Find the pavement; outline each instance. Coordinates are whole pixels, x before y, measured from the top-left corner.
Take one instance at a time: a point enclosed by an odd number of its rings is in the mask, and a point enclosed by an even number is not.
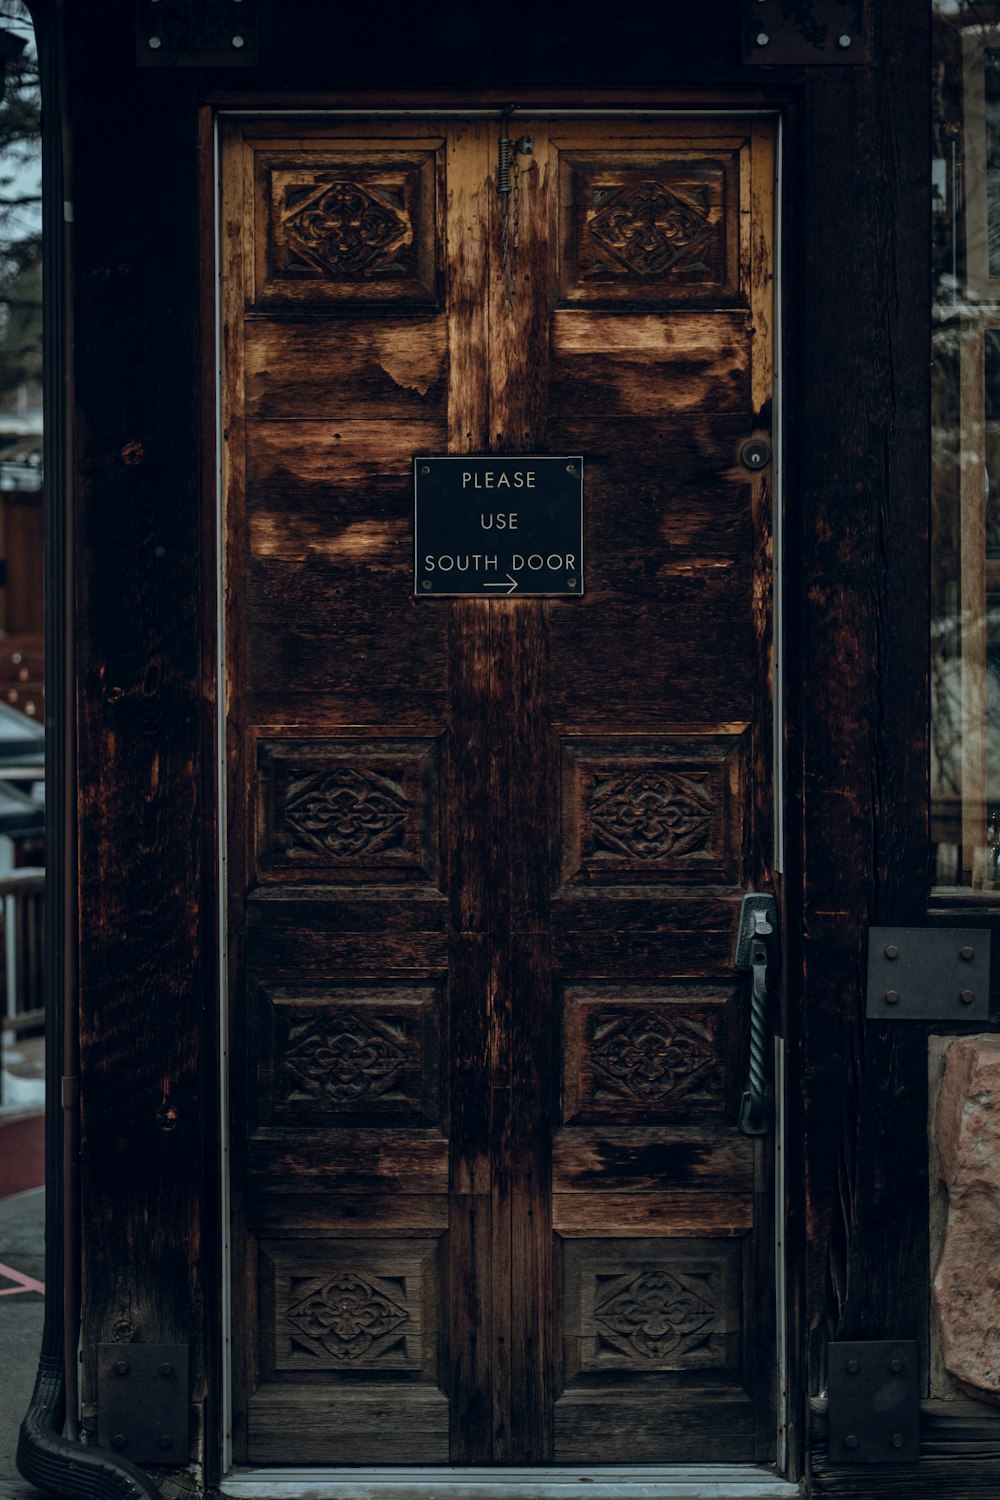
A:
[[[44,1310],[44,1060],[42,1040],[4,1038],[0,1079],[0,1365],[0,1500],[40,1500],[40,1493],[17,1475],[15,1456],[19,1427],[31,1397],[40,1350]]]
[[[44,1303],[44,1189],[39,1187],[0,1199],[0,1500],[39,1500],[38,1491],[24,1483],[17,1472],[14,1459],[20,1423],[30,1401],[41,1343]],[[5,1125],[0,1124],[0,1153],[4,1150]]]

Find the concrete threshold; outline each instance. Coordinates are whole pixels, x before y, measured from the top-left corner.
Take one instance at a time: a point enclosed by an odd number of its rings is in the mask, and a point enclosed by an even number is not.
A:
[[[234,1500],[791,1500],[801,1494],[798,1486],[778,1478],[771,1470],[745,1466],[630,1466],[497,1469],[477,1468],[367,1469],[345,1470],[295,1468],[235,1471],[220,1484],[219,1493]]]

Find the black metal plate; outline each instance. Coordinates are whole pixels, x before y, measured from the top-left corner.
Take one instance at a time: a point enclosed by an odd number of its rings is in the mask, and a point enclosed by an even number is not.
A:
[[[136,0],[136,64],[148,67],[210,67],[255,66],[258,60],[257,19],[257,0]]]
[[[98,1445],[121,1454],[134,1462],[169,1466],[187,1464],[189,1455],[189,1346],[114,1343],[98,1345]]]
[[[438,595],[494,598],[583,594],[583,461],[580,455],[528,456],[419,456],[414,459],[415,507],[415,593],[421,597]]]
[[[867,61],[864,0],[743,0],[743,56],[746,63],[786,66],[841,65],[861,64]]]
[[[885,928],[869,929],[867,1015],[869,1019],[965,1022],[989,1020],[991,932],[983,929],[937,928]]]
[[[829,1464],[870,1464],[914,1462],[919,1458],[919,1361],[917,1341],[862,1341],[831,1343],[828,1347]]]

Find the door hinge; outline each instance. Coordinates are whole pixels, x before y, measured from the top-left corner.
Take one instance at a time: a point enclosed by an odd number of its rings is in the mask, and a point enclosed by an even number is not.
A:
[[[916,1340],[834,1342],[828,1345],[828,1435],[830,1464],[869,1464],[913,1462],[919,1458],[919,1360]]]
[[[188,1345],[114,1343],[98,1345],[98,1444],[139,1464],[184,1465],[189,1459],[190,1361]]]
[[[991,932],[985,929],[881,927],[869,929],[869,941],[866,1018],[871,1019],[960,1022],[989,1020],[989,1001]]]

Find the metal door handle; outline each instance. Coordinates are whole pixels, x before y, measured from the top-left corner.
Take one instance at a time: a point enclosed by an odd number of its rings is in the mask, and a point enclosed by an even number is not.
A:
[[[766,1090],[768,1009],[767,972],[769,957],[769,939],[773,939],[777,922],[776,902],[773,896],[749,893],[743,897],[734,962],[735,967],[751,974],[750,1037],[748,1086],[742,1097],[738,1122],[741,1133],[752,1136],[766,1135],[771,1127],[771,1109]]]

